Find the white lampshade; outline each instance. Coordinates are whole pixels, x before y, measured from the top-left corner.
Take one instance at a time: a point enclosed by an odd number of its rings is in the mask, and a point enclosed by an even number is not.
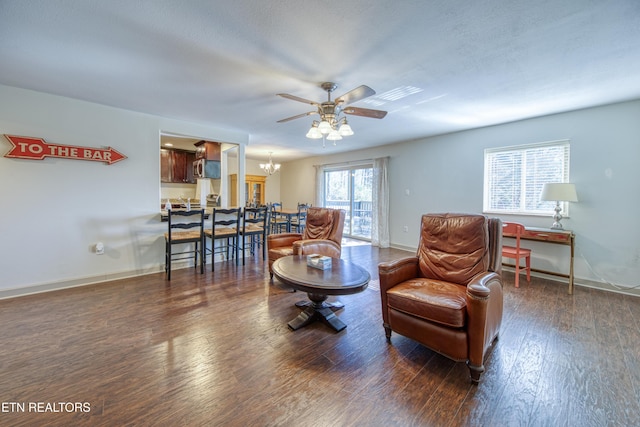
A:
[[[342,138],[342,137],[339,133],[339,132],[335,130],[331,130],[331,131],[329,134],[326,138],[328,140],[334,141],[343,139]]]
[[[332,128],[329,122],[325,120],[322,120],[318,126],[318,130],[324,135],[329,134],[332,130]]]
[[[322,138],[322,134],[319,130],[317,126],[312,126],[306,135],[307,138],[314,139],[318,139]]]
[[[543,186],[540,198],[543,201],[560,201],[577,202],[578,200],[576,191],[575,184],[569,183],[548,183]]]
[[[354,133],[349,124],[345,122],[345,123],[341,125],[338,131],[340,135],[345,136],[350,136],[354,134]]]

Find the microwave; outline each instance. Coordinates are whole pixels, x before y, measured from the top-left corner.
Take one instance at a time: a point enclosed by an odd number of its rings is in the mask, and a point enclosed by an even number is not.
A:
[[[193,162],[193,174],[195,178],[205,178],[220,179],[221,175],[221,166],[219,161],[208,160],[204,159],[199,159]]]

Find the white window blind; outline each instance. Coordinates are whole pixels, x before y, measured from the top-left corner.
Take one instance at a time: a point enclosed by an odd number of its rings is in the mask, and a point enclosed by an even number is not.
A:
[[[540,201],[540,194],[545,183],[556,182],[569,182],[569,164],[570,144],[567,140],[492,149],[485,149],[485,165],[483,211],[489,213],[501,213],[547,215],[554,213],[555,202],[546,202]],[[568,202],[562,202],[562,212],[568,214]]]

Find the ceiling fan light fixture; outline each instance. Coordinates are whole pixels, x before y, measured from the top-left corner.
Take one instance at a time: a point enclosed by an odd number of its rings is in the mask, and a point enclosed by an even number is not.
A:
[[[327,101],[321,103],[284,93],[277,94],[278,96],[311,105],[318,110],[300,114],[277,121],[281,123],[313,114],[318,114],[320,121],[314,120],[310,128],[306,134],[306,137],[312,139],[322,139],[324,148],[326,140],[333,141],[333,145],[344,137],[354,135],[354,132],[348,123],[346,118],[342,114],[352,115],[380,119],[386,116],[387,112],[385,111],[349,106],[351,104],[369,97],[375,95],[375,91],[366,85],[362,85],[352,90],[333,100],[331,98],[331,94],[337,87],[336,83],[328,82],[324,82],[319,86],[327,92]]]

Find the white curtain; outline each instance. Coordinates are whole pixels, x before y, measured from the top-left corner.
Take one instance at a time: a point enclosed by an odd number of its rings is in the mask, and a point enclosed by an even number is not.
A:
[[[390,246],[389,227],[389,195],[388,172],[388,156],[381,158],[377,158],[373,160],[373,192],[371,242],[372,246],[377,246],[381,248],[387,248]]]
[[[324,206],[324,165],[315,165],[316,171],[316,185],[315,200],[313,206],[320,207]]]

